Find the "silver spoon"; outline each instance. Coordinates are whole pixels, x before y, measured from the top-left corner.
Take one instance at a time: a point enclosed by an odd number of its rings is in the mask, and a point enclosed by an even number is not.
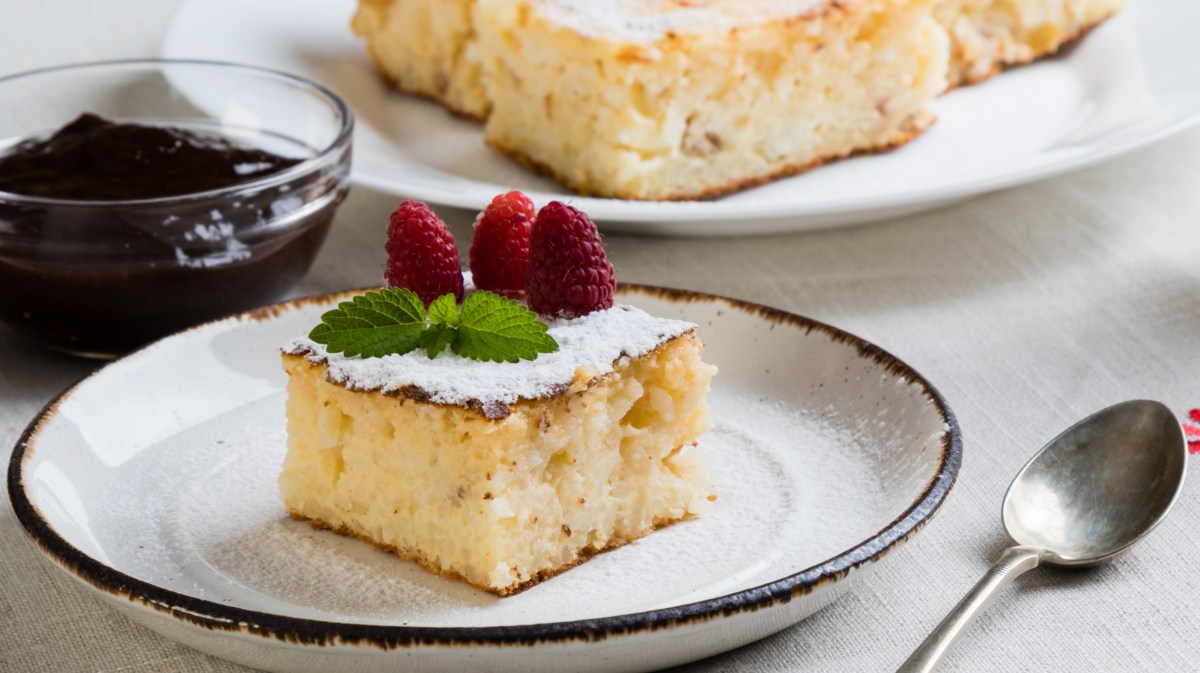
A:
[[[1021,574],[1043,563],[1059,566],[1091,567],[1116,557],[1142,538],[1162,520],[1181,490],[1186,469],[1187,447],[1180,423],[1166,406],[1155,401],[1135,400],[1118,404],[1088,416],[1052,440],[1021,469],[1008,489],[1003,502],[1003,525],[1017,545],[1006,550],[995,564],[903,664],[896,673],[927,673],[934,670],[963,631],[1000,591]]]

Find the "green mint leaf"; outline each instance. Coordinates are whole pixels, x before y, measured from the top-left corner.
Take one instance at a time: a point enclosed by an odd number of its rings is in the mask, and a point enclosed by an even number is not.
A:
[[[357,296],[322,315],[320,324],[309,333],[309,338],[325,346],[329,352],[344,353],[348,356],[377,357],[390,354],[403,354],[415,349],[425,328],[426,316],[424,306],[415,293],[406,289],[386,289],[379,292],[370,292]]]
[[[468,296],[459,309],[453,294],[443,295],[430,304],[428,312],[414,292],[401,288],[364,293],[321,315],[321,323],[310,331],[309,338],[325,346],[329,352],[369,358],[393,354],[404,354],[420,348],[432,359],[448,347],[461,357],[494,362],[515,362],[558,350],[558,344],[547,332],[548,326],[521,304],[490,292],[480,291]]]
[[[463,357],[496,362],[516,362],[522,359],[536,359],[538,354],[558,351],[558,344],[547,332],[548,326],[539,320],[535,314],[519,303],[487,291],[478,291],[466,297],[459,312],[460,323],[451,345],[452,351]]]
[[[456,332],[454,328],[442,325],[434,325],[428,326],[420,336],[418,347],[425,350],[428,357],[432,359],[450,345],[454,339]]]
[[[460,324],[460,319],[456,299],[452,292],[439,297],[430,304],[428,311],[428,315],[431,322],[436,325],[440,324],[455,327]]]

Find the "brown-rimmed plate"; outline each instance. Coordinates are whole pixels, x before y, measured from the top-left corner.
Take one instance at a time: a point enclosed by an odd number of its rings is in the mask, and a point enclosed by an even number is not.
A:
[[[718,473],[718,501],[712,511],[601,556],[516,596],[499,598],[438,576],[360,542],[289,520],[278,498],[275,481],[285,450],[284,377],[278,362],[278,346],[316,324],[319,316],[351,292],[289,302],[206,324],[172,336],[98,370],[49,404],[24,433],[12,455],[8,474],[11,503],[30,537],[51,561],[139,622],[182,643],[230,660],[271,671],[487,670],[506,671],[637,671],[668,667],[737,647],[792,625],[839,597],[927,522],[947,497],[961,462],[961,436],[953,414],[933,386],[900,360],[855,336],[799,316],[726,298],[658,288],[623,285],[618,298],[653,314],[695,321],[706,346],[705,359],[721,368],[710,395],[716,427],[699,445]]]

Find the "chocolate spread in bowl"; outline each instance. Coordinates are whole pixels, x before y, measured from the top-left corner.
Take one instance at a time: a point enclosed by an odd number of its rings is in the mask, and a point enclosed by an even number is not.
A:
[[[0,157],[0,191],[22,195],[77,200],[134,200],[175,196],[224,188],[277,172],[301,162],[261,150],[234,145],[223,138],[201,135],[178,128],[112,122],[86,112],[47,138],[25,140]]]
[[[306,271],[323,241],[335,208],[344,196],[344,165],[335,165],[256,189],[251,183],[299,164],[300,160],[234,144],[224,138],[177,128],[111,122],[86,113],[51,135],[22,141],[0,158],[0,319],[55,348],[88,355],[115,355],[192,324],[280,299]]]

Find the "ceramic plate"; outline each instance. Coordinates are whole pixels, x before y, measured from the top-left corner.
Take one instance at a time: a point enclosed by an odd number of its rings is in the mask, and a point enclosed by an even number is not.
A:
[[[495,671],[638,671],[666,667],[732,649],[794,624],[841,595],[926,523],[945,499],[960,467],[961,439],[953,414],[933,387],[908,366],[878,348],[844,332],[794,315],[729,299],[646,287],[623,287],[619,298],[654,313],[698,322],[708,360],[721,368],[710,396],[716,427],[699,444],[718,475],[713,512],[666,528],[512,597],[500,598],[430,573],[372,546],[288,519],[275,483],[285,451],[284,385],[277,349],[287,338],[306,332],[343,294],[294,301],[204,325],[172,336],[99,370],[45,407],[14,449],[8,476],[13,509],[35,543],[53,562],[151,629],[214,655],[271,671],[457,671],[482,666]]]
[[[348,26],[355,0],[186,0],[173,17],[161,50],[166,57],[229,60],[271,67],[307,76],[334,88],[357,113],[353,176],[359,183],[434,203],[480,209],[498,192],[514,187],[531,192],[537,202],[568,196],[607,230],[678,235],[721,235],[791,231],[846,224],[900,215],[1067,171],[1122,153],[1184,128],[1200,118],[1200,78],[1194,77],[1193,64],[1200,62],[1200,42],[1193,33],[1200,20],[1200,4],[1189,0],[1137,1],[1062,56],[1009,72],[984,84],[954,91],[934,103],[940,121],[918,140],[894,153],[856,158],[714,201],[673,203],[639,202],[576,197],[485,147],[480,125],[449,115],[433,103],[393,92],[383,85]]]

